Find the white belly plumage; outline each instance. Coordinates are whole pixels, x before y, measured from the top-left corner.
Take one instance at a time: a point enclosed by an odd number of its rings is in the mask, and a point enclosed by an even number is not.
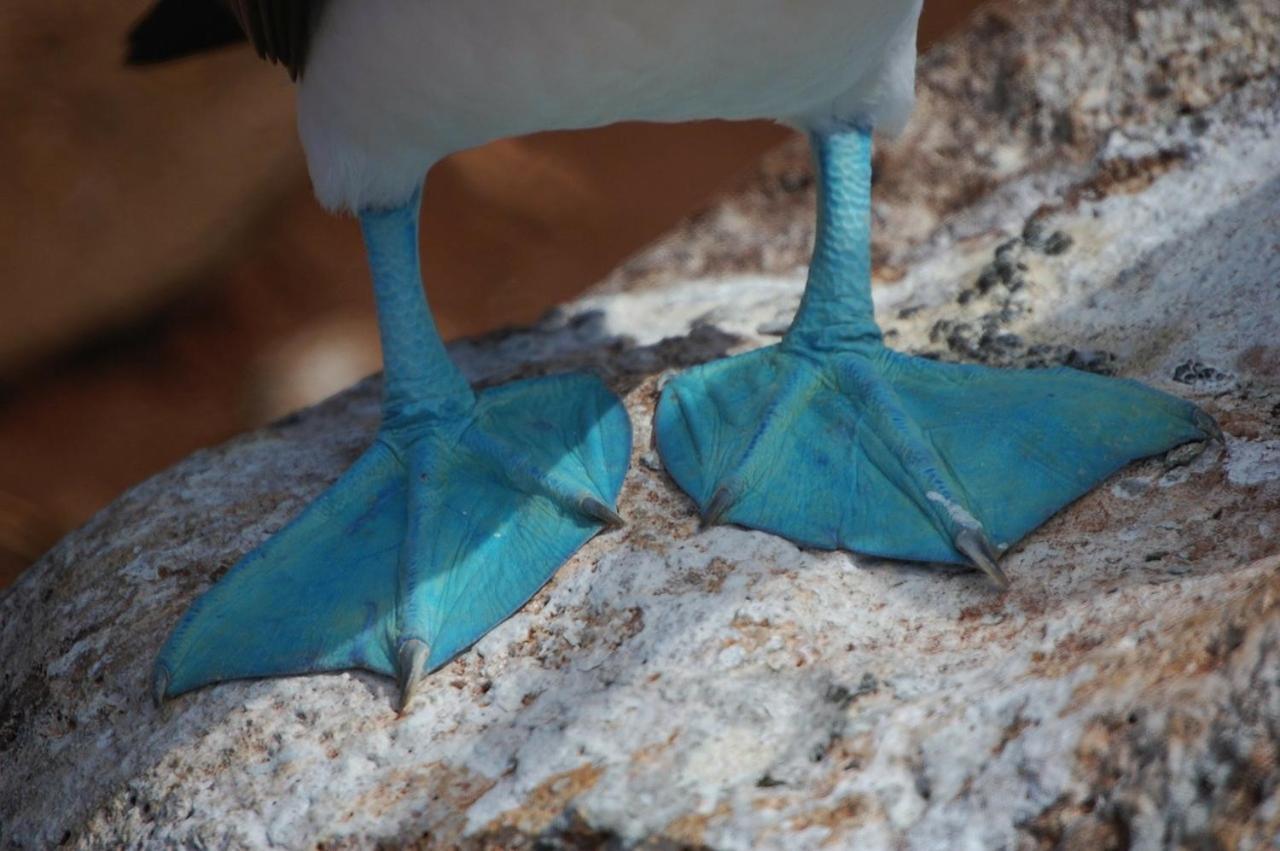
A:
[[[431,164],[447,154],[499,138],[542,130],[591,127],[623,120],[676,121],[706,118],[776,118],[809,130],[863,122],[894,133],[903,124],[911,108],[915,58],[915,27],[922,0],[330,0],[320,20],[299,92],[299,123],[317,196],[329,208],[354,210],[400,203],[414,190]]]

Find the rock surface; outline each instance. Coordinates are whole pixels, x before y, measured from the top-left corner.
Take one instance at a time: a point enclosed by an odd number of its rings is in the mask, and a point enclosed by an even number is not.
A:
[[[621,504],[630,526],[590,542],[531,604],[436,676],[408,717],[396,718],[392,682],[357,673],[224,685],[178,699],[161,714],[148,703],[149,668],[162,639],[190,600],[324,488],[357,454],[376,427],[378,386],[373,380],[309,412],[191,459],[133,490],[61,544],[0,601],[0,847],[275,846],[567,847],[1271,847],[1280,830],[1280,156],[1280,95],[1274,2],[1129,4],[1082,1],[1003,6],[968,39],[926,60],[925,91],[951,78],[977,88],[950,106],[926,96],[927,122],[887,154],[877,218],[902,227],[901,246],[882,223],[878,311],[897,348],[1013,366],[1056,361],[1140,378],[1195,400],[1220,419],[1228,439],[1195,458],[1153,459],[1125,470],[1031,535],[1005,562],[1015,589],[1001,597],[970,572],[798,549],[770,535],[728,528],[702,532],[691,508],[662,472],[649,443],[653,403],[665,371],[770,341],[799,299],[803,277],[788,260],[807,234],[807,170],[784,154],[761,183],[630,265],[600,294],[571,306],[536,328],[453,347],[478,382],[573,368],[595,369],[627,398],[638,448]],[[945,161],[951,126],[956,179],[983,174],[966,193],[935,180],[916,190],[892,166],[917,144],[921,164]],[[755,228],[755,248],[731,261],[715,247]],[[658,274],[666,268],[729,271],[728,277]]]

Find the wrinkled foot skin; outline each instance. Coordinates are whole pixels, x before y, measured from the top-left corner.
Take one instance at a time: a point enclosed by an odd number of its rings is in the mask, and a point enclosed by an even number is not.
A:
[[[417,198],[407,207],[363,217],[378,299],[386,372],[383,426],[375,442],[340,480],[284,529],[238,563],[186,613],[159,655],[153,679],[157,703],[202,685],[236,679],[359,668],[398,678],[402,712],[425,675],[459,654],[522,606],[580,546],[604,528],[622,523],[614,507],[629,462],[632,429],[623,405],[595,377],[563,376],[520,382],[475,395],[448,358],[431,321],[417,275]]]
[[[870,290],[870,224],[871,136],[858,130],[813,138],[821,185],[818,234],[804,300],[782,344],[693,369],[665,385],[657,413],[657,443],[667,469],[710,524],[726,522],[771,532],[808,547],[849,550],[897,559],[973,564],[1004,588],[1008,582],[997,563],[1001,553],[1062,508],[1130,461],[1220,434],[1211,418],[1187,402],[1132,382],[1063,369],[1012,371],[910,358],[887,349],[874,319]]]
[[[604,527],[621,523],[612,506],[620,489],[630,450],[630,426],[621,404],[595,379],[570,375],[511,385],[481,394],[471,415],[443,422],[407,424],[385,431],[357,463],[299,518],[243,560],[189,610],[163,650],[157,665],[157,696],[173,696],[203,684],[241,678],[361,668],[399,678],[406,704],[423,674],[442,666],[523,605],[573,552]]]
[[[1064,369],[1017,372],[909,358],[882,347],[812,356],[777,346],[696,368],[666,385],[658,412],[659,447],[667,469],[698,506],[709,524],[726,522],[775,533],[807,547],[848,550],[898,559],[973,564],[1005,586],[997,555],[1124,464],[1188,442],[1208,440],[1215,427],[1194,405],[1135,383]]]

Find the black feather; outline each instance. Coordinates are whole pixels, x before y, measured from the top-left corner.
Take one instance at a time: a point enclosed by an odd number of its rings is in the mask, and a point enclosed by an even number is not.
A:
[[[308,32],[309,16],[311,12],[305,0],[292,0],[290,4],[290,18],[289,22],[290,42],[290,52],[299,68],[305,64],[306,58],[306,36]]]
[[[250,0],[251,12],[256,17],[258,38],[254,38],[255,42],[261,39],[264,55],[274,61],[281,57],[281,52],[276,44],[274,29],[274,24],[271,17],[271,8],[269,4],[260,0]]]
[[[159,63],[245,41],[245,36],[234,16],[221,0],[159,0],[149,13],[136,24],[128,36],[126,63],[137,65]]]
[[[130,35],[126,61],[132,65],[161,62],[248,39],[261,58],[284,65],[295,80],[300,76],[304,65],[311,32],[324,0],[157,0],[156,5],[134,28]]]

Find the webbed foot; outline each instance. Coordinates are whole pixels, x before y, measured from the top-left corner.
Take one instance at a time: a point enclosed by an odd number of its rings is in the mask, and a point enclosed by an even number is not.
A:
[[[1001,552],[1127,462],[1221,434],[1211,418],[1189,403],[1133,382],[1068,370],[1011,371],[914,359],[886,349],[875,321],[870,288],[871,132],[856,129],[813,137],[820,184],[818,233],[803,302],[782,344],[692,369],[664,387],[656,422],[658,444],[667,470],[697,504],[707,523],[729,522],[776,533],[800,544],[905,559],[973,564],[1003,588],[1008,582],[998,564]]]
[[[1111,379],[1068,369],[1011,371],[910,358],[879,346],[843,352],[799,353],[784,344],[698,367],[666,384],[657,414],[658,443],[665,464],[679,486],[693,498],[709,523],[726,522],[773,532],[803,545],[912,560],[974,564],[1002,586],[1007,582],[997,563],[1000,553],[1125,463],[1213,435],[1212,421],[1192,404],[1130,381]]]
[[[241,561],[190,608],[169,639],[157,662],[158,697],[171,697],[204,684],[235,679],[360,668],[399,678],[404,704],[424,675],[448,662],[523,605],[584,542],[619,519],[612,508],[625,474],[631,446],[630,424],[620,403],[598,380],[584,376],[564,376],[516,383],[482,393],[469,416],[437,422],[403,422],[386,430],[343,477],[287,527]]]
[[[403,709],[427,673],[445,664],[522,606],[578,548],[603,528],[621,523],[614,507],[629,462],[632,428],[623,405],[595,377],[561,376],[525,381],[474,394],[445,352],[427,308],[418,276],[416,196],[405,207],[362,216],[374,277],[386,369],[383,423],[376,441],[338,481],[283,530],[240,561],[189,609],[168,639],[156,663],[153,688],[157,703],[205,684],[237,679],[359,668],[398,678]]]

